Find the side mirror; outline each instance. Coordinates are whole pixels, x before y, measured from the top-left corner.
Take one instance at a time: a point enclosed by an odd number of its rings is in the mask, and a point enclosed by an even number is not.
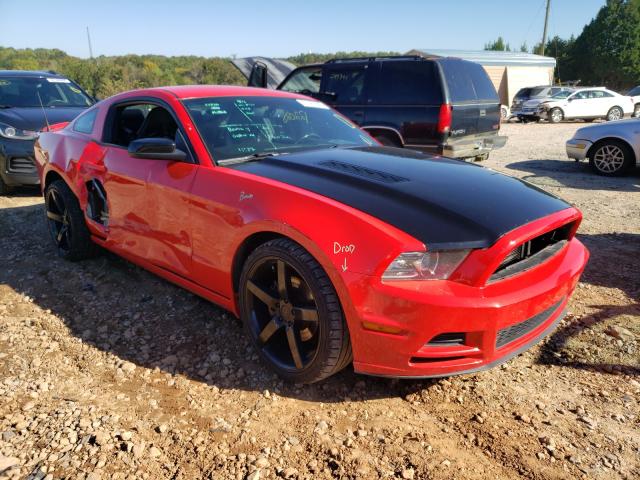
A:
[[[150,159],[173,161],[184,161],[187,157],[186,153],[176,148],[175,142],[167,138],[142,138],[134,140],[129,144],[128,151],[129,155],[135,158]]]

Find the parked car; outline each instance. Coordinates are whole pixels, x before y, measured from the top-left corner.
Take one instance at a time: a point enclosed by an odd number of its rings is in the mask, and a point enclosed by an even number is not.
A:
[[[442,154],[451,157],[484,159],[493,149],[504,146],[507,137],[499,135],[501,107],[497,93],[486,72],[479,64],[455,58],[427,58],[420,56],[394,56],[370,58],[338,59],[321,64],[302,66],[292,71],[278,86],[279,90],[304,94],[314,97],[335,108],[367,131],[383,145],[410,148],[426,152]],[[249,79],[249,86],[267,87],[270,70],[263,62],[255,62],[249,71],[251,64],[241,58],[234,62]]]
[[[49,124],[71,120],[85,109],[93,104],[94,100],[75,83],[63,76],[52,72],[32,71],[0,70],[0,195],[8,194],[12,187],[23,185],[37,185],[38,177],[33,157],[33,146],[39,130]]]
[[[640,119],[629,119],[617,122],[594,125],[578,129],[572,138],[566,142],[566,150],[569,157],[578,160],[588,159],[591,166],[596,173],[607,176],[615,176],[623,174],[635,166],[640,165]]]
[[[603,87],[588,87],[577,89],[573,92],[567,94],[567,92],[557,94],[553,97],[540,103],[538,107],[538,115],[552,123],[557,123],[565,119],[582,119],[588,121],[603,118],[609,121],[620,120],[626,115],[630,115],[634,112],[633,99],[628,96],[624,96]]]
[[[627,93],[626,95],[631,97],[633,98],[634,108],[633,117],[640,117],[640,86],[636,86]]]
[[[87,258],[97,244],[237,314],[260,355],[282,378],[301,383],[318,381],[353,363],[356,372],[397,377],[429,377],[476,371],[495,366],[528,348],[556,328],[589,255],[575,235],[582,216],[575,207],[525,182],[472,164],[397,148],[383,147],[339,113],[319,101],[289,92],[241,87],[186,86],[129,91],[104,100],[65,127],[41,134],[34,148],[45,200],[47,225],[59,255],[72,261]]]
[[[540,103],[548,99],[561,92],[571,92],[575,89],[571,87],[555,86],[550,85],[548,86],[542,86],[523,88],[517,92],[513,100],[511,110],[511,116],[515,116],[521,121],[525,123],[531,121],[537,121],[540,119],[538,115],[537,108]]]

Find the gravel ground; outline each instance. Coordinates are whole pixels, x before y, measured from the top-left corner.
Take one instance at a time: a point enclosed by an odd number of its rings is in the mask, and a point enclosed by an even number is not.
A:
[[[395,381],[359,376],[347,370],[323,383],[305,387],[283,384],[261,364],[243,336],[239,322],[224,311],[108,253],[91,261],[70,264],[56,258],[44,227],[42,202],[35,191],[25,190],[0,201],[0,478],[57,479],[199,479],[324,478],[481,479],[640,478],[640,169],[629,177],[610,179],[594,176],[585,165],[565,159],[564,142],[580,124],[506,124],[502,130],[510,137],[506,148],[493,153],[486,166],[523,178],[576,204],[585,216],[579,235],[593,255],[570,305],[570,313],[557,331],[539,346],[496,369],[478,374],[431,381]]]

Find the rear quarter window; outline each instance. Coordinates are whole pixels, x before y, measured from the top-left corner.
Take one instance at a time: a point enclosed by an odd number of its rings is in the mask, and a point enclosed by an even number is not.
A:
[[[381,63],[381,69],[377,77],[377,87],[374,102],[383,105],[438,105],[442,103],[442,87],[435,63],[431,61],[386,61]]]
[[[499,102],[495,88],[483,67],[479,64],[457,59],[443,59],[438,61],[442,69],[449,94],[449,99],[451,103],[459,103],[479,101],[492,101]]]
[[[74,121],[73,126],[74,131],[86,134],[91,134],[93,130],[98,111],[97,108],[86,112],[81,115]]]

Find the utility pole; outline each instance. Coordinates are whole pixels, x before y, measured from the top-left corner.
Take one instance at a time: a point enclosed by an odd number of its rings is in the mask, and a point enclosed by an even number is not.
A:
[[[88,25],[86,28],[88,44],[90,56],[91,59],[93,59],[93,56],[92,47],[89,29]],[[545,25],[545,32],[546,30],[546,23]]]
[[[551,0],[547,0],[544,27],[541,47],[540,52],[541,55],[544,55],[545,51],[545,47],[547,39],[548,23],[550,11],[550,8]]]

